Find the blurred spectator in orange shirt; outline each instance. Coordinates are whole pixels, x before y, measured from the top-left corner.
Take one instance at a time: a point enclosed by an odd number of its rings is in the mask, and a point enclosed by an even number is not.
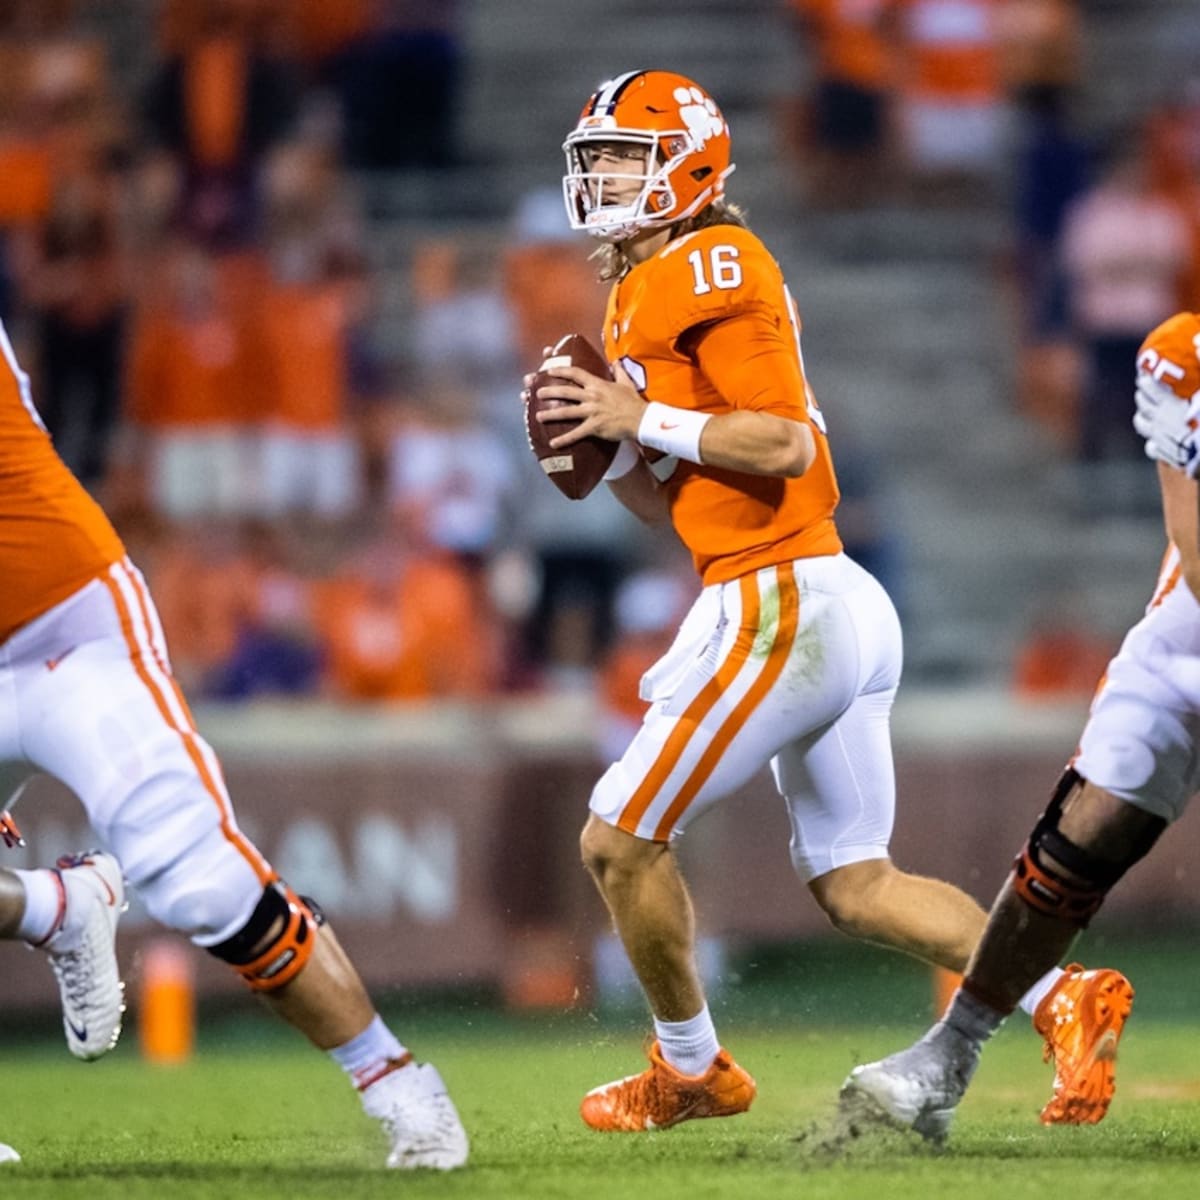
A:
[[[210,676],[208,694],[217,698],[240,700],[263,696],[304,695],[318,690],[321,661],[313,608],[314,585],[295,568],[279,525],[257,520],[244,523],[239,530],[239,549],[248,599],[241,612],[234,645],[227,659]]]
[[[1094,693],[1105,673],[1109,662],[1117,647],[1114,640],[1093,628],[1072,598],[1065,595],[1052,598],[1035,618],[1017,650],[1013,673],[1013,687],[1021,698],[1030,700],[1085,699]]]
[[[276,277],[267,293],[256,324],[262,355],[258,392],[262,397],[259,476],[256,482],[257,510],[271,519],[300,514],[336,521],[355,512],[363,494],[363,471],[357,438],[350,417],[348,330],[354,311],[353,286],[337,279],[306,278],[300,275],[292,279]]]
[[[259,696],[303,695],[315,692],[319,685],[320,655],[316,633],[312,583],[299,573],[277,528],[265,522],[206,522],[183,528],[167,525],[148,512],[135,508],[118,515],[120,528],[131,549],[136,548],[150,583],[161,598],[160,618],[172,647],[174,672],[197,697],[241,700]]]
[[[75,23],[75,5],[68,0],[13,0],[0,11],[0,203],[0,318],[15,315],[15,280],[31,256],[28,246],[12,243],[24,235],[35,242],[50,211],[56,189],[78,175],[90,176],[110,171],[122,153],[124,134],[109,86],[107,55],[100,39],[79,33]]]
[[[268,284],[254,318],[261,374],[255,390],[262,399],[257,509],[271,519],[300,513],[334,521],[352,514],[362,501],[364,477],[355,417],[350,345],[367,312],[369,291],[359,218],[340,194],[336,166],[327,149],[315,142],[294,142],[276,151],[266,175]]]
[[[598,347],[601,341],[607,289],[598,282],[596,266],[588,258],[593,247],[569,228],[559,188],[528,191],[519,201],[511,225],[511,234],[501,261],[503,286],[514,317],[516,346],[522,370],[532,370],[541,360],[543,348],[553,345],[566,333],[581,333]]]
[[[175,676],[189,695],[208,695],[224,675],[238,645],[239,634],[253,609],[253,579],[241,551],[236,526],[223,523],[194,523],[186,529],[163,527],[165,532],[149,562],[148,580],[153,588],[167,643],[172,647],[172,665]]]
[[[22,298],[34,320],[39,409],[61,456],[85,486],[95,488],[105,476],[111,439],[119,416],[122,362],[125,343],[128,270],[120,227],[120,180],[111,174],[98,170],[90,175],[80,172],[61,181],[55,190],[51,207],[36,233],[21,242],[23,252],[18,263]]]
[[[899,74],[900,121],[907,165],[914,183],[923,193],[941,194],[950,199],[969,194],[976,185],[994,186],[1005,160],[1007,115],[1001,72],[999,14],[1005,0],[896,0],[902,64]]]
[[[325,655],[328,687],[336,698],[354,701],[399,701],[451,697],[479,697],[492,690],[496,676],[496,649],[494,636],[474,603],[474,589],[466,573],[449,558],[415,557],[388,535],[367,541],[321,590],[319,621]]]
[[[895,0],[790,0],[790,6],[799,23],[802,41],[810,49],[815,78],[794,119],[790,140],[793,152],[807,177],[811,198],[819,204],[854,205],[879,197],[886,187],[892,167],[891,96],[895,72],[890,16]]]
[[[288,65],[267,50],[265,11],[242,0],[173,0],[162,13],[162,36],[167,54],[151,81],[142,106],[151,142],[174,163],[182,225],[212,248],[223,249],[246,244],[258,221],[258,173],[264,154],[284,137],[294,120],[297,103],[296,85]]]
[[[247,512],[254,469],[253,425],[263,404],[254,389],[255,377],[243,306],[230,297],[240,288],[217,260],[196,242],[181,241],[164,249],[162,297],[147,283],[130,343],[127,392],[128,416],[138,436],[149,501],[158,512],[172,520]]]

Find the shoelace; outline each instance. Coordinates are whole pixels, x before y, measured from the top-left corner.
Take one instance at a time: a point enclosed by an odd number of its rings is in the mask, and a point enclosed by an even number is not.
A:
[[[72,1005],[83,1007],[92,987],[91,961],[90,956],[82,953],[82,948],[51,956],[52,969],[65,990],[67,997]]]

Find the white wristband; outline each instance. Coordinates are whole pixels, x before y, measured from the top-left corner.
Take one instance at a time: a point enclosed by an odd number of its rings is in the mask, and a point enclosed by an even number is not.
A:
[[[602,478],[608,483],[622,478],[632,471],[641,459],[641,455],[635,442],[624,439],[619,444],[613,460]]]
[[[637,439],[640,444],[694,463],[701,463],[700,440],[704,426],[711,419],[711,415],[666,405],[659,402],[649,402],[639,424]]]

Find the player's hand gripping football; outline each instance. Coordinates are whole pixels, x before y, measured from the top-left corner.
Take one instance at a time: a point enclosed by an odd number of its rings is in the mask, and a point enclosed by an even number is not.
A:
[[[613,365],[614,380],[609,382],[576,366],[553,367],[550,373],[559,381],[549,386],[543,384],[539,389],[540,397],[562,399],[573,403],[539,412],[536,418],[543,424],[566,421],[579,421],[578,425],[551,438],[551,446],[563,449],[591,435],[611,441],[636,440],[639,424],[645,411],[645,401],[620,363]],[[529,387],[534,376],[526,376],[525,387]]]
[[[1185,472],[1194,480],[1200,472],[1200,444],[1197,439],[1200,428],[1200,391],[1189,401],[1183,399],[1166,384],[1155,379],[1148,372],[1138,372],[1135,391],[1136,412],[1133,418],[1134,429],[1146,440],[1145,451],[1148,457]]]

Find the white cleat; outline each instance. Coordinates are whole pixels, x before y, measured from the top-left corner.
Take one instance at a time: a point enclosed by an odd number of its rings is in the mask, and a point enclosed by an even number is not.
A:
[[[388,1168],[449,1170],[465,1165],[469,1148],[467,1135],[438,1071],[430,1064],[410,1063],[383,1076],[360,1093],[364,1110],[382,1123],[391,1143],[387,1164]]]
[[[115,936],[119,917],[126,907],[120,866],[113,856],[96,850],[59,858],[57,865],[65,900],[62,920],[58,929],[38,947],[47,954],[59,985],[63,1011],[63,1025],[70,1053],[83,1060],[97,1059],[115,1046],[120,1033],[124,1008],[124,986],[120,979],[115,951]]]
[[[856,1067],[843,1085],[839,1101],[844,1112],[857,1111],[865,1115],[881,1116],[896,1127],[913,1130],[925,1139],[940,1144],[946,1139],[955,1109],[962,1098],[978,1063],[981,1048],[940,1021],[919,1041],[909,1048],[879,1061]]]
[[[0,1164],[9,1163],[16,1163],[21,1161],[21,1156],[14,1148],[4,1143],[0,1143]]]

